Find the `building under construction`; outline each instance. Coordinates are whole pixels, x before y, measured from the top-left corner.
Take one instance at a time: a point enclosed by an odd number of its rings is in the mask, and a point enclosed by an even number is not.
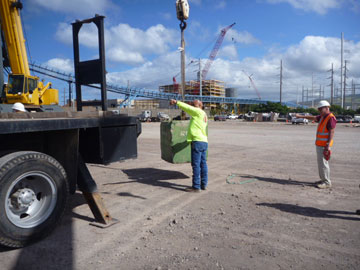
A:
[[[202,96],[208,96],[225,97],[225,84],[223,81],[215,80],[203,80],[202,83]],[[185,93],[183,94],[194,95],[200,95],[200,86],[199,81],[192,80],[187,82],[186,81],[185,89]],[[172,93],[181,94],[181,84],[170,84],[172,85],[167,85],[159,86],[159,91],[167,93]],[[209,103],[205,103],[204,106],[207,107],[211,108],[216,107],[216,104]]]

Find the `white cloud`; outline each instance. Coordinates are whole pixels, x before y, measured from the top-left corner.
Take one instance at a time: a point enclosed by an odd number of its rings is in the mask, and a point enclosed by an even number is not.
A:
[[[233,43],[229,45],[223,46],[220,50],[217,57],[223,57],[232,60],[236,60],[238,56],[237,50]]]
[[[110,0],[70,0],[72,1],[64,0],[29,0],[30,3],[46,8],[53,11],[60,12],[75,14],[88,15],[94,15],[95,13],[100,14],[104,14],[106,10],[111,8],[114,6]]]
[[[160,56],[153,61],[149,61],[137,67],[121,72],[112,72],[107,74],[107,81],[111,84],[116,84],[124,86],[127,85],[127,81],[129,80],[130,86],[150,89],[157,90],[159,85],[172,84],[172,77],[176,75],[179,71],[180,63],[180,56],[178,52],[173,52],[171,53],[167,53]],[[180,80],[179,76],[177,79]]]
[[[126,24],[121,24],[110,28],[107,32],[107,42],[110,47],[119,47],[125,50],[137,51],[144,54],[151,53],[160,54],[164,53],[169,50],[171,44],[175,44],[175,37],[176,31],[167,29],[162,25],[160,24],[150,27],[145,31],[137,28],[133,28]]]
[[[74,65],[72,61],[73,60],[67,59],[58,58],[54,58],[49,60],[45,63],[43,65],[48,67],[53,68],[57,70],[62,71],[66,73],[73,73],[74,71]]]
[[[236,30],[232,28],[230,29],[229,29],[225,37],[226,40],[231,41],[236,43],[249,44],[260,44],[261,42],[250,33],[246,31],[239,32]]]
[[[133,65],[140,64],[145,62],[145,55],[159,55],[168,52],[171,46],[174,45],[176,40],[175,35],[177,34],[175,30],[165,28],[164,26],[160,24],[152,26],[145,30],[133,28],[127,24],[121,24],[105,29],[105,43],[107,59],[111,61],[124,63]],[[96,26],[92,24],[85,24],[81,29],[79,35],[79,43],[89,48],[97,48],[98,44],[97,31]],[[62,42],[68,44],[72,44],[72,31],[71,26],[61,22],[58,27],[55,37]]]
[[[90,24],[83,24],[83,25],[80,30],[79,35],[79,43],[88,47],[93,48],[97,48],[98,46],[98,31],[96,26],[92,23]],[[64,23],[59,23],[57,30],[55,34],[55,38],[62,42],[66,44],[72,45],[73,43],[72,31],[72,27],[70,24]]]
[[[338,38],[331,38],[315,36],[306,36],[298,45],[290,46],[284,56],[291,67],[300,71],[309,70],[316,72],[320,72],[328,69],[329,63],[333,63],[337,66],[339,66],[340,58],[340,42]]]
[[[320,86],[325,87],[325,95],[329,96],[330,91],[329,80],[331,64],[334,63],[335,87],[340,84],[340,39],[331,37],[307,36],[297,44],[292,45],[284,51],[270,49],[267,56],[260,58],[249,57],[241,60],[230,60],[235,58],[229,58],[232,54],[234,49],[230,46],[223,47],[218,56],[213,62],[206,78],[225,81],[227,87],[238,87],[239,98],[257,98],[256,93],[243,71],[252,76],[253,81],[258,89],[262,99],[273,100],[279,100],[279,85],[280,59],[283,63],[283,100],[296,100],[297,96],[301,99],[301,87],[312,89],[312,76],[315,90]],[[143,64],[137,66],[121,72],[111,72],[107,74],[108,83],[126,86],[129,79],[130,87],[139,87],[156,90],[161,85],[172,84],[172,77],[180,71],[180,58],[179,52],[166,52],[151,61],[144,60]],[[347,68],[349,86],[353,78],[356,84],[360,84],[360,42],[346,41],[343,47],[349,52],[345,54],[345,59],[349,60]],[[70,60],[56,58],[49,61],[46,65],[68,72],[72,71],[72,64]],[[186,80],[196,79],[197,66],[187,66]],[[203,67],[208,59],[202,59]],[[191,58],[187,55],[186,64]],[[180,82],[180,75],[176,78]]]
[[[268,2],[272,4],[283,3],[288,3],[292,6],[297,9],[302,9],[302,10],[315,12],[321,14],[326,14],[329,9],[334,9],[340,7],[342,1],[336,0],[267,0]]]

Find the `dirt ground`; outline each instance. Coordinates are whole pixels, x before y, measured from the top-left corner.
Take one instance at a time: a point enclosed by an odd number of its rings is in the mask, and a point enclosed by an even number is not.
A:
[[[209,269],[360,269],[360,216],[354,213],[360,206],[359,180],[360,128],[345,124],[337,124],[331,167],[332,189],[318,190],[311,184],[318,180],[314,141],[316,124],[294,125],[283,123],[253,123],[234,120],[223,122],[209,122],[209,189],[198,194],[184,193],[184,188],[191,185],[191,164],[170,164],[160,159],[160,123],[145,123],[138,141],[138,159],[115,163],[108,166],[88,165],[91,172],[97,183],[105,203],[112,216],[120,221],[106,230],[88,225],[94,219],[80,192],[70,197],[69,207],[59,226],[47,239],[25,248],[14,250],[0,247],[0,269]]]

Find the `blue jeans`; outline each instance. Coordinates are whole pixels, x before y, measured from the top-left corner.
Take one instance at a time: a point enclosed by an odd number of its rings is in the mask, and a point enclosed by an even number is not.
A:
[[[194,141],[191,144],[191,163],[193,171],[193,179],[192,187],[196,189],[204,188],[207,186],[208,182],[208,170],[206,160],[206,152],[208,148],[208,143],[206,142]]]

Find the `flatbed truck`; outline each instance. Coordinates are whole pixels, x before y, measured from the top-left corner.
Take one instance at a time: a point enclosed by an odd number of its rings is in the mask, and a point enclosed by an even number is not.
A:
[[[63,215],[69,194],[74,194],[77,189],[82,192],[97,222],[104,225],[112,224],[113,220],[103,204],[95,182],[87,168],[85,163],[105,164],[137,157],[137,138],[141,132],[141,124],[137,118],[124,115],[116,115],[109,111],[100,111],[96,112],[64,112],[32,113],[0,113],[0,244],[11,247],[23,247],[47,236],[55,227]]]

